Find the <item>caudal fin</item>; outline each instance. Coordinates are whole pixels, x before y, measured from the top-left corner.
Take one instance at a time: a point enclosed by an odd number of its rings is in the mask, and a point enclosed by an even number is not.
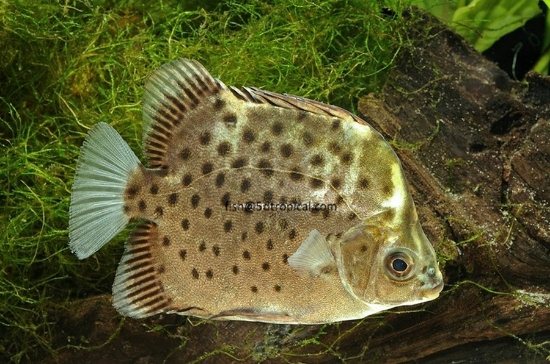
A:
[[[140,163],[137,157],[115,129],[105,123],[98,123],[89,132],[81,149],[72,190],[69,212],[69,237],[71,250],[76,254],[79,259],[84,259],[95,253],[125,227],[129,220],[124,211],[124,193],[129,176],[138,168]]]

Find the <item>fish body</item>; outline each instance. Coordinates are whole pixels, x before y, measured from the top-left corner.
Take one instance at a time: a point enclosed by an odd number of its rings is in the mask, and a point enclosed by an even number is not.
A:
[[[173,313],[214,319],[258,321],[275,323],[314,324],[356,319],[393,307],[414,304],[436,298],[443,285],[434,250],[422,231],[398,158],[381,136],[361,119],[342,109],[299,97],[277,94],[254,88],[228,87],[215,78],[198,62],[179,58],[154,71],[146,86],[143,106],[144,140],[148,166],[143,165],[116,131],[105,123],[98,124],[89,132],[81,151],[71,197],[69,229],[70,248],[81,259],[93,254],[123,229],[130,220],[141,220],[127,241],[113,287],[113,305],[124,315],[140,318],[161,313]]]

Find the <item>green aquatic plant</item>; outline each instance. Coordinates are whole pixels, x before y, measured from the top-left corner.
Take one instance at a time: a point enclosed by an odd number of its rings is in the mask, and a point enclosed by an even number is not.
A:
[[[451,26],[454,30],[472,44],[477,51],[482,52],[488,49],[498,40],[507,34],[525,25],[527,21],[542,14],[538,0],[452,0],[446,1],[412,0],[414,4],[428,11]],[[545,31],[542,41],[542,54],[533,69],[541,73],[548,74],[548,67],[550,60],[550,13],[547,13]],[[546,6],[550,7],[550,1],[544,0]]]

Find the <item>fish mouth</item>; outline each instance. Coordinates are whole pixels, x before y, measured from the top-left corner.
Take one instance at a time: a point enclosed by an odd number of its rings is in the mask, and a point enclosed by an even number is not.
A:
[[[445,283],[441,280],[438,281],[430,283],[426,283],[422,288],[421,293],[422,297],[426,300],[431,300],[437,298],[442,290]]]

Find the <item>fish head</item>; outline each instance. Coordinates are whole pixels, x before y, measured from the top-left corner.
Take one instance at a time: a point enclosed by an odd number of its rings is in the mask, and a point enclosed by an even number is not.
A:
[[[443,287],[443,278],[436,259],[435,251],[423,231],[415,214],[408,225],[402,220],[396,225],[387,221],[396,221],[390,216],[395,215],[390,211],[386,211],[352,228],[342,236],[336,247],[336,253],[340,277],[344,286],[352,296],[370,305],[386,308],[419,303],[437,298]]]

